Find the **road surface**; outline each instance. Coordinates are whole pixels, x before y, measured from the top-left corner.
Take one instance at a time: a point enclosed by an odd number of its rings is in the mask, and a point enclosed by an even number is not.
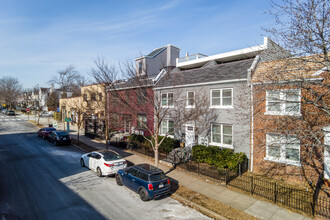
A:
[[[26,117],[8,116],[0,113],[0,219],[92,219],[205,219],[209,219],[195,210],[185,206],[170,197],[146,202],[140,200],[139,195],[125,187],[118,187],[113,177],[97,177],[95,173],[86,168],[80,167],[79,160],[83,152],[73,146],[54,146],[49,142],[37,137],[36,133],[38,129],[27,121]]]

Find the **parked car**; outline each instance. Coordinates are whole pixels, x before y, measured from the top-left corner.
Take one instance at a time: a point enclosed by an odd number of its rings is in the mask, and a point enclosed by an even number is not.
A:
[[[162,170],[149,164],[139,164],[128,168],[119,170],[116,176],[116,181],[119,186],[124,185],[131,189],[139,194],[142,201],[147,201],[170,193],[170,181],[169,179]]]
[[[37,131],[38,137],[42,137],[43,139],[47,139],[50,133],[54,132],[55,130],[56,132],[56,129],[52,127],[43,127],[45,128],[41,128],[38,132]]]
[[[71,144],[71,138],[69,134],[67,132],[63,131],[54,131],[48,135],[48,141],[53,143],[54,145],[54,146],[66,144],[68,145]]]
[[[11,116],[15,116],[15,111],[11,110],[9,110],[8,112],[7,110],[7,115]]]
[[[49,112],[42,112],[42,114],[41,112],[39,116],[42,117],[50,117],[53,115]]]
[[[100,151],[96,151],[84,154],[82,156],[80,160],[80,163],[83,168],[85,166],[92,170],[96,172],[99,177],[106,175],[115,175],[119,169],[123,169],[127,167],[127,163],[126,160],[121,157],[117,152],[109,150],[104,150]]]

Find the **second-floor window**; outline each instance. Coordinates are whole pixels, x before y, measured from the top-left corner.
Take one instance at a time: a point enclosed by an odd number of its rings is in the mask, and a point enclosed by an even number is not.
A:
[[[218,107],[232,107],[232,99],[233,89],[231,88],[228,88],[224,89],[212,89],[211,92],[211,101],[210,106],[213,107],[217,108]]]
[[[161,96],[162,100],[161,101],[161,106],[166,107],[173,107],[174,105],[174,97],[173,93],[162,93]]]
[[[94,93],[91,94],[91,99],[92,101],[96,101],[96,94]]]
[[[173,132],[173,130],[174,122],[169,120],[163,120],[161,123],[161,135],[166,135],[168,133],[170,136]]]
[[[300,164],[300,142],[297,136],[292,135],[276,134],[266,134],[266,157],[265,159],[277,162],[298,165]]]
[[[222,146],[224,147],[229,146],[229,147],[233,145],[233,140],[232,125],[224,124],[211,124],[211,144],[218,146]]]
[[[266,91],[266,114],[279,115],[300,115],[300,101],[301,99],[300,90],[296,89],[293,89],[289,90],[276,90]]]
[[[195,107],[195,92],[193,91],[188,91],[187,94],[187,106],[188,108],[192,108]]]
[[[140,129],[141,129],[145,130],[147,125],[147,115],[145,114],[138,114],[137,128]]]

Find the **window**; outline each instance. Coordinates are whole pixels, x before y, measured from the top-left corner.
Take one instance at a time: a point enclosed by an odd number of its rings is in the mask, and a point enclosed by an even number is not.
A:
[[[92,101],[96,101],[96,94],[94,93],[91,94],[91,99]]]
[[[172,134],[173,130],[173,128],[174,122],[169,120],[164,120],[163,122],[162,120],[161,127],[161,134],[164,135],[168,133],[168,134]]]
[[[138,65],[138,71],[141,76],[142,73],[142,62],[139,62]]]
[[[137,93],[138,93],[137,96],[138,100],[138,104],[146,104],[147,96],[147,91],[144,89],[140,89],[142,90],[138,90]]]
[[[295,165],[299,165],[300,163],[300,144],[299,139],[295,136],[291,135],[275,134],[266,134],[266,155],[265,159],[277,162],[290,164]]]
[[[234,145],[233,144],[233,138],[232,125],[218,124],[211,124],[211,144],[213,145],[226,147]]]
[[[285,90],[267,91],[266,94],[266,114],[277,115],[300,115],[300,98],[301,100],[300,90],[296,89],[298,90]]]
[[[187,94],[187,107],[190,107],[191,108],[195,106],[195,92],[193,91],[188,91]]]
[[[103,97],[101,92],[100,94],[99,92],[99,101],[102,101],[102,97]]]
[[[147,118],[146,114],[138,114],[137,129],[141,129],[145,130],[147,125]]]
[[[164,107],[173,107],[174,105],[173,93],[165,93],[161,94],[161,99],[162,97],[161,104]]]
[[[211,107],[232,107],[232,97],[233,89],[229,88],[227,89],[215,89],[211,90]]]
[[[86,101],[87,101],[87,94],[84,94],[83,96],[83,100]]]

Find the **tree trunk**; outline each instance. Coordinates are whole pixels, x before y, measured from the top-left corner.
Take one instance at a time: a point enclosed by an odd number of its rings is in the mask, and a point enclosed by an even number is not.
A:
[[[155,155],[155,166],[158,167],[159,160],[158,149],[158,143],[155,147],[155,153],[154,151]]]

